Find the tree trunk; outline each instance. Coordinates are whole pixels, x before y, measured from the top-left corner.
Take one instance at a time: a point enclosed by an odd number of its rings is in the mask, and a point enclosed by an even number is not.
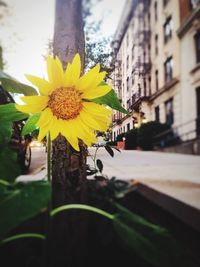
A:
[[[53,143],[52,154],[52,204],[53,208],[69,203],[85,203],[86,192],[84,188],[84,183],[86,180],[86,149],[82,142],[80,145],[80,152],[75,151],[66,140],[63,136],[59,135]],[[85,236],[86,232],[85,223],[79,211],[73,211],[58,215],[57,215],[53,221],[51,235],[51,246],[48,264],[48,266],[62,267],[71,266],[75,267],[80,265],[81,261],[83,261],[85,244],[86,239]],[[81,55],[82,65],[84,61],[84,39],[81,0],[56,0],[56,10],[54,36],[54,41],[53,45],[54,49],[54,56],[57,55],[61,60],[65,68],[67,63],[72,61],[73,57],[77,52]]]
[[[53,206],[59,206],[65,203],[80,202],[78,191],[80,189],[80,185],[86,180],[85,159],[85,147],[80,143],[80,153],[73,150],[70,145],[66,142],[64,137],[60,136],[53,142],[52,167],[52,174],[53,196]],[[67,63],[72,61],[74,55],[78,52],[84,62],[84,39],[81,0],[56,0],[56,6],[55,28],[54,33],[54,55],[57,55],[61,60],[65,68]]]

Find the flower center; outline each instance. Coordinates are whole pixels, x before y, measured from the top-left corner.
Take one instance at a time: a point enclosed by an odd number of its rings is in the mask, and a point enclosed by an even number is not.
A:
[[[66,120],[76,118],[79,114],[82,108],[82,101],[80,93],[74,88],[73,87],[71,88],[61,87],[52,92],[52,93],[49,97],[48,105],[54,115],[58,118]]]

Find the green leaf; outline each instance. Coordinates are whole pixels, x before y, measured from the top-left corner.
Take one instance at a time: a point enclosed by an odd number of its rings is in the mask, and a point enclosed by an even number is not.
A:
[[[20,169],[18,164],[17,161],[17,154],[7,147],[5,147],[0,149],[0,179],[9,181],[10,182],[14,182],[16,178],[20,173]]]
[[[22,131],[22,135],[25,135],[31,133],[37,128],[36,124],[38,121],[40,117],[41,113],[37,113],[33,115],[29,117],[29,118],[26,122],[26,123],[23,128]]]
[[[101,97],[90,100],[92,101],[99,104],[105,104],[112,108],[113,109],[114,109],[126,114],[129,114],[129,112],[122,107],[118,98],[114,90],[112,89],[109,93]]]
[[[15,79],[5,73],[1,71],[0,72],[0,80],[2,84],[2,87],[7,91],[13,93],[20,93],[26,95],[36,95],[38,94],[36,90],[32,87],[19,82]]]
[[[112,146],[106,145],[104,146],[106,150],[110,155],[112,157],[114,157],[114,152],[111,147]]]
[[[51,193],[50,184],[45,181],[39,181],[35,182],[30,182],[25,184],[19,183],[14,185],[6,186],[0,184],[0,187],[4,187],[4,191],[0,190],[1,194],[0,195],[0,239],[6,236],[5,235],[9,233],[9,231],[16,227],[21,223],[26,220],[36,215],[43,209],[47,207],[50,197]]]
[[[181,265],[182,266],[199,266],[197,265],[193,265],[190,261],[189,254],[185,253],[187,251],[174,239],[170,235],[167,230],[157,225],[152,224],[146,220],[142,217],[131,212],[125,208],[118,204],[115,205],[118,209],[118,213],[113,220],[114,228],[119,236],[123,242],[125,244],[137,255],[147,262],[153,266],[159,266],[166,267],[173,266],[173,267]],[[184,256],[184,261],[181,260]]]
[[[6,144],[10,141],[12,134],[12,122],[9,121],[5,121],[1,123],[0,129],[0,147],[3,146],[8,145]],[[0,121],[1,122],[1,119]]]
[[[102,172],[103,168],[103,164],[101,160],[99,159],[97,159],[96,162],[96,164],[100,172]]]
[[[15,106],[15,103],[10,103],[8,104],[0,105],[0,121],[2,125],[2,121],[19,121],[24,119],[28,117],[29,117],[29,115],[25,113],[23,113],[17,110]]]

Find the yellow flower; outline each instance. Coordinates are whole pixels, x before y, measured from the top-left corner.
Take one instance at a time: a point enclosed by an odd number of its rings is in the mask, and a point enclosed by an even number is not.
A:
[[[98,65],[93,68],[80,78],[81,66],[81,62],[79,54],[76,54],[71,64],[69,63],[65,71],[63,69],[61,62],[57,56],[55,59],[49,56],[47,59],[47,63],[48,81],[41,78],[30,75],[26,75],[27,79],[39,88],[40,95],[36,96],[26,96],[20,97],[26,105],[20,105],[16,104],[17,109],[22,112],[31,114],[41,112],[41,116],[36,125],[40,128],[38,139],[41,140],[50,132],[51,140],[54,140],[60,132],[66,138],[73,148],[79,151],[78,139],[81,139],[87,145],[91,145],[91,143],[96,142],[95,130],[104,131],[109,127],[111,110],[101,105],[95,103],[90,100],[106,95],[111,90],[111,86],[105,85],[99,85],[105,77],[106,72],[100,72],[100,66]]]

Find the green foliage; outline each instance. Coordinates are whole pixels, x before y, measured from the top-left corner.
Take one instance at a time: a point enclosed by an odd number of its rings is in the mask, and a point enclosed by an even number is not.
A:
[[[132,129],[128,131],[125,134],[125,149],[136,149],[138,145],[137,141],[138,137],[138,129]]]
[[[125,133],[125,148],[128,149],[135,149],[138,147],[142,148],[144,150],[153,150],[154,148],[155,136],[165,131],[170,129],[169,125],[154,121],[152,121],[141,125],[139,128],[132,129]],[[164,141],[162,136],[159,141],[160,143]]]
[[[123,242],[123,248],[125,244],[133,252],[134,252],[151,266],[168,267],[175,267],[180,265],[187,267],[198,266],[196,262],[191,262],[190,256],[183,246],[172,237],[167,230],[157,225],[152,224],[146,220],[142,217],[130,211],[124,207],[116,203],[117,210],[117,214],[114,218],[113,222],[115,230]]]
[[[116,141],[119,142],[119,141],[123,141],[123,137],[125,137],[125,133],[123,133],[119,134],[116,138]]]
[[[43,181],[38,181],[36,182],[32,182],[25,184],[20,183],[16,184],[12,184],[6,185],[0,184],[0,215],[1,213],[0,220],[0,240],[11,230],[17,226],[22,222],[34,216],[39,213],[42,209],[47,208],[47,204],[50,198],[51,191],[49,182]]]
[[[38,121],[40,117],[41,113],[35,113],[34,115],[30,116],[28,120],[27,120],[25,125],[24,126],[22,130],[22,135],[25,135],[31,133],[37,128],[36,124]]]
[[[17,110],[15,106],[15,103],[10,103],[8,104],[0,105],[0,119],[1,125],[3,121],[5,122],[18,121],[22,120],[28,117],[29,115],[25,113],[23,113]]]
[[[113,156],[114,158],[114,152],[112,148],[112,147],[107,144],[104,146],[106,150],[112,158]]]
[[[154,140],[155,136],[160,133],[166,130],[170,129],[170,126],[166,124],[163,124],[155,121],[151,121],[144,124],[142,124],[138,130],[138,146],[139,146],[144,150],[153,150]]]
[[[5,73],[1,71],[0,72],[0,80],[2,84],[2,86],[7,92],[14,93],[18,93],[26,95],[36,95],[38,94],[36,90],[32,87],[19,82],[10,76]]]
[[[114,90],[112,89],[109,93],[104,96],[97,98],[91,100],[94,102],[100,104],[105,104],[112,108],[113,109],[114,109],[126,114],[129,114],[128,111],[127,111],[122,107],[118,98]]]
[[[96,164],[100,172],[104,171],[103,170],[103,164],[101,160],[99,159],[97,159],[96,162]]]
[[[1,147],[8,143],[12,135],[12,122],[8,121],[1,121],[1,118],[0,121],[1,124],[0,129],[0,148],[3,148]]]
[[[86,68],[91,68],[97,64],[100,64],[101,68],[101,70],[105,70],[107,73],[107,77],[109,77],[114,68],[113,64],[112,63],[112,56],[110,47],[111,37],[104,37],[101,31],[101,29],[102,19],[94,21],[91,15],[92,15],[92,10],[94,6],[98,5],[100,1],[98,0],[84,0],[83,3],[83,12],[84,26],[84,30],[86,38],[85,37],[86,44],[85,42],[86,47],[85,52],[86,52],[85,63]]]
[[[17,161],[17,154],[7,147],[6,146],[0,149],[0,163],[1,161],[0,168],[0,179],[2,179],[10,182],[14,182],[16,178],[20,173],[20,169],[18,164]]]

